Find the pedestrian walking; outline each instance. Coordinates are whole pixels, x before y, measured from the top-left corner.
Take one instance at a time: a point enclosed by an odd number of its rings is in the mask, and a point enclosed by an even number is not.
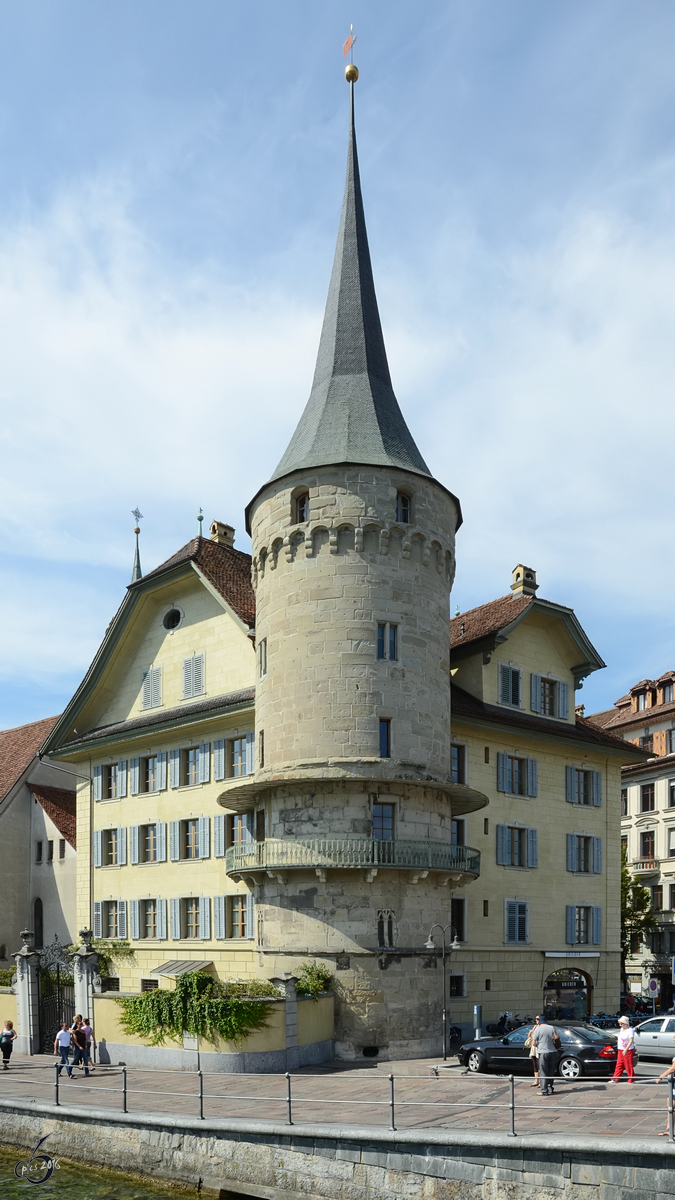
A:
[[[58,1066],[57,1073],[59,1077],[64,1066],[66,1066],[68,1077],[73,1078],[72,1068],[70,1064],[69,1057],[72,1036],[69,1028],[67,1022],[63,1022],[60,1030],[56,1035],[54,1043],[54,1055],[60,1055],[61,1060]]]
[[[87,1038],[80,1020],[71,1032],[74,1048],[72,1066],[83,1066],[85,1075],[89,1076],[89,1056]]]
[[[629,1017],[624,1015],[619,1018],[620,1031],[617,1037],[617,1061],[614,1074],[610,1082],[618,1082],[622,1076],[625,1069],[627,1076],[627,1082],[632,1084],[634,1080],[634,1033],[631,1027]]]
[[[539,1076],[541,1095],[546,1096],[554,1094],[553,1081],[557,1066],[561,1042],[560,1037],[554,1027],[543,1021],[535,1027],[532,1036],[532,1043],[536,1047],[539,1058]]]
[[[17,1036],[12,1020],[6,1020],[3,1028],[0,1034],[0,1046],[2,1050],[3,1064],[3,1070],[9,1070],[9,1061],[12,1053],[13,1043]]]
[[[94,1062],[95,1060],[95,1053],[97,1044],[94,1035],[93,1029],[91,1025],[89,1017],[85,1016],[83,1019],[83,1028],[87,1037],[87,1042],[88,1046],[90,1070],[94,1072],[95,1068]]]
[[[531,1058],[534,1072],[534,1081],[530,1086],[534,1088],[539,1087],[539,1055],[537,1046],[533,1042],[533,1035],[535,1030],[541,1021],[540,1015],[535,1015],[535,1024],[529,1032],[524,1046],[529,1047],[529,1057]]]
[[[668,1077],[675,1074],[675,1057],[673,1057],[671,1066],[664,1071],[661,1075],[655,1078],[654,1082],[657,1083],[664,1081]],[[670,1131],[669,1124],[669,1115],[668,1117],[665,1131],[658,1134],[658,1136],[669,1136]],[[675,1045],[675,1036],[673,1039]]]

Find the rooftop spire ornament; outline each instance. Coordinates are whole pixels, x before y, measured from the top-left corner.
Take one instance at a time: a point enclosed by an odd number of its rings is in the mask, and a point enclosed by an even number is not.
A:
[[[198,536],[202,538],[202,525],[204,517],[203,516],[203,512],[201,506],[200,507],[199,512],[197,516],[199,527],[199,531]]]
[[[350,53],[350,61],[345,70],[345,76],[350,85],[357,81],[359,77],[359,72],[353,61],[353,47],[357,37],[353,33],[353,25],[350,25],[350,34],[344,43],[343,48],[343,57]]]
[[[136,538],[136,543],[134,561],[131,580],[132,583],[143,577],[142,575],[139,546],[139,540],[140,528],[139,523],[143,516],[138,506],[133,510],[131,510],[132,515],[135,519],[135,523],[134,531]]]

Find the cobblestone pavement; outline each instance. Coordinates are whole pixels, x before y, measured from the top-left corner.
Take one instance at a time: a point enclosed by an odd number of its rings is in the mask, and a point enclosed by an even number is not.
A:
[[[292,1118],[297,1127],[309,1122],[359,1126],[390,1126],[390,1073],[394,1075],[395,1119],[396,1128],[436,1128],[508,1132],[510,1123],[508,1079],[495,1075],[466,1076],[452,1059],[447,1067],[433,1059],[373,1064],[368,1067],[339,1063],[303,1069],[291,1076]],[[641,1061],[637,1083],[630,1085],[589,1078],[572,1083],[557,1079],[555,1096],[544,1098],[532,1085],[531,1076],[515,1076],[515,1126],[517,1134],[586,1134],[655,1137],[666,1127],[668,1087],[655,1085],[654,1078],[668,1064]],[[204,1074],[204,1118],[237,1118],[286,1122],[288,1115],[286,1099],[287,1079],[282,1075],[248,1075]],[[150,1112],[197,1117],[199,1113],[198,1078],[195,1073],[127,1069],[127,1110],[132,1113]],[[123,1109],[123,1073],[120,1066],[98,1067],[88,1078],[76,1068],[72,1082],[63,1070],[60,1081],[60,1102],[63,1107]],[[0,1074],[0,1098],[18,1097],[52,1104],[55,1096],[53,1057],[13,1055],[10,1070]]]

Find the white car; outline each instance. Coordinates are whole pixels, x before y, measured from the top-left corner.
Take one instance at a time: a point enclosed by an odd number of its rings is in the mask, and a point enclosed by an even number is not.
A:
[[[675,1016],[669,1015],[649,1018],[634,1028],[635,1045],[641,1056],[652,1056],[671,1060],[675,1055]]]

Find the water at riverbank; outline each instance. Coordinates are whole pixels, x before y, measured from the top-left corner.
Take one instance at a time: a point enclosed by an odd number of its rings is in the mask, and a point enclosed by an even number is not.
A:
[[[86,1164],[62,1164],[54,1171],[50,1179],[36,1186],[29,1182],[17,1180],[14,1170],[17,1160],[30,1158],[30,1152],[13,1154],[0,1153],[0,1197],[4,1200],[25,1199],[28,1192],[38,1200],[175,1200],[190,1194],[178,1189],[159,1188],[89,1168]],[[43,1149],[47,1153],[47,1144]],[[56,1154],[56,1148],[51,1153]]]

